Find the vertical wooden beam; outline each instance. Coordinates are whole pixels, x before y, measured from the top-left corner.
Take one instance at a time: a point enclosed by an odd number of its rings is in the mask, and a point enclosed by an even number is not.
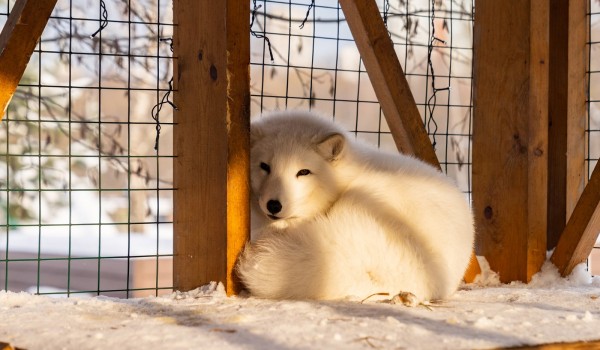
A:
[[[538,271],[545,259],[546,247],[548,124],[548,46],[549,2],[536,0],[510,1],[478,0],[475,16],[474,43],[473,199],[476,222],[478,229],[477,247],[480,254],[486,257],[492,269],[498,272],[503,283],[515,280],[528,281]]]
[[[177,25],[175,33],[175,54],[177,58],[175,103],[179,109],[175,114],[175,152],[177,156],[174,166],[175,195],[174,199],[174,287],[179,290],[190,290],[211,281],[225,282],[227,294],[235,294],[241,287],[233,273],[233,268],[238,255],[249,235],[249,67],[249,4],[243,0],[202,1],[192,0],[174,0],[174,20]]]
[[[563,276],[568,276],[576,265],[585,261],[590,254],[598,237],[600,230],[600,166],[596,165],[591,177],[580,198],[560,238],[551,258],[551,260]]]
[[[0,102],[1,120],[24,72],[37,43],[58,0],[18,0],[12,9],[0,35]]]
[[[587,44],[588,20],[587,12],[588,0],[550,0],[550,52],[549,69],[551,73],[549,79],[549,128],[548,211],[548,250],[555,248],[559,238],[564,229],[568,219],[573,211],[585,184],[585,133],[586,111],[586,76],[588,51]]]
[[[424,125],[408,83],[378,9],[376,1],[372,0],[363,1],[347,0],[339,0],[340,4],[376,94],[397,147],[401,153],[413,155],[440,169],[440,165]],[[481,271],[480,267],[474,254],[465,275],[465,281],[472,282]]]

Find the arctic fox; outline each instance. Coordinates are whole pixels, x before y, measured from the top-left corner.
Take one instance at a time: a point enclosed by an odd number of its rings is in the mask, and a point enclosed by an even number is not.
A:
[[[466,199],[453,182],[438,170],[415,158],[395,153],[386,153],[359,141],[327,118],[303,111],[272,112],[251,124],[252,239],[240,257],[236,271],[250,293],[258,297],[278,299],[332,299],[363,298],[378,293],[386,293],[407,305],[444,298],[456,291],[469,262],[474,240],[474,227],[472,215]]]

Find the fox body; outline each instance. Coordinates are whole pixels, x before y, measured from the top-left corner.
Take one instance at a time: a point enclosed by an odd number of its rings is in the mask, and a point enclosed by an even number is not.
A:
[[[252,294],[258,297],[281,299],[339,299],[351,297],[363,298],[375,293],[408,293],[420,301],[446,298],[457,290],[469,261],[474,239],[473,218],[466,198],[449,178],[433,167],[415,158],[395,153],[387,153],[360,142],[329,119],[309,112],[290,111],[273,113],[260,118],[251,125],[252,240],[241,255],[237,268],[238,275]]]

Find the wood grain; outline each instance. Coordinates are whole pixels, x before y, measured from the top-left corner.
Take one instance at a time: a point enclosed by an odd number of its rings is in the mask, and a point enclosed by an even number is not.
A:
[[[474,110],[473,133],[473,196],[476,225],[479,231],[477,242],[478,253],[485,256],[493,270],[499,273],[501,281],[508,282],[516,280],[527,281],[539,270],[545,258],[546,249],[548,122],[548,41],[549,7],[547,2],[530,1],[510,2],[485,0],[478,3],[475,18],[474,41]]]
[[[0,111],[2,111],[1,120],[24,72],[37,43],[58,0],[18,0],[13,7],[4,26],[0,35]]]
[[[563,276],[568,276],[576,265],[585,261],[590,254],[598,237],[600,230],[600,168],[597,164],[591,177],[582,194],[565,228],[551,257],[551,260]]]
[[[600,349],[600,340],[593,341],[579,341],[575,342],[555,343],[546,344],[530,345],[505,348],[502,349],[519,350],[583,350]]]
[[[179,109],[175,114],[175,145],[174,179],[176,190],[174,196],[174,285],[177,290],[190,290],[211,281],[223,281],[229,295],[237,293],[241,287],[234,275],[235,262],[249,235],[249,24],[249,7],[247,2],[239,0],[213,1],[175,0],[174,5],[174,20],[177,25],[174,40],[175,54],[177,58],[175,103]]]
[[[550,43],[549,116],[548,221],[548,250],[555,248],[559,238],[576,204],[585,184],[585,144],[587,60],[588,54],[587,37],[588,19],[587,12],[588,0],[551,0],[550,5]]]

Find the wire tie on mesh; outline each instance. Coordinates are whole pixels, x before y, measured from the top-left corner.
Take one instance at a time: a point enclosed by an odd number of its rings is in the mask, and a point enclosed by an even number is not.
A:
[[[173,77],[170,78],[169,84],[169,88],[167,92],[163,96],[160,101],[153,108],[151,114],[153,119],[156,123],[156,135],[154,149],[156,151],[158,151],[160,134],[162,128],[160,123],[159,116],[161,110],[164,104],[169,104],[174,110],[178,110],[177,106],[170,100],[170,95],[173,90]]]
[[[308,7],[305,18],[304,19],[298,28],[303,29],[305,24],[308,19],[310,12],[310,11],[313,7],[316,1],[312,0],[310,5]]]
[[[256,33],[252,28],[256,17],[257,12],[262,6],[263,5],[258,5],[256,4],[256,0],[253,0],[253,8],[251,21],[250,26],[250,31],[251,35],[257,38],[263,38],[267,43],[271,61],[271,63],[274,63],[274,58],[269,38],[265,35]]]
[[[105,28],[107,27],[108,23],[108,15],[106,7],[106,5],[103,0],[100,0],[101,14],[101,21],[99,29],[91,35],[90,36],[92,39],[98,34]]]
[[[392,35],[392,34],[388,28],[388,20],[389,16],[390,4],[389,0],[385,0],[383,6],[383,17],[384,25],[388,32],[388,35],[391,39]]]
[[[435,150],[436,143],[436,137],[438,126],[434,116],[434,112],[437,102],[437,92],[446,90],[449,91],[451,87],[441,88],[436,88],[435,83],[435,76],[432,58],[432,54],[435,42],[438,42],[447,45],[446,41],[436,37],[435,34],[435,0],[432,0],[431,9],[431,27],[432,29],[430,41],[428,47],[428,54],[427,58],[429,71],[431,72],[431,82],[432,94],[427,101],[427,106],[429,113],[427,124],[428,133],[431,133],[433,139],[432,144]],[[430,132],[432,123],[434,128],[432,133],[431,130]]]
[[[178,110],[177,106],[170,100],[170,96],[173,90],[173,78],[172,76],[168,84],[169,84],[169,88],[167,92],[163,96],[160,101],[154,106],[151,113],[152,117],[156,122],[156,135],[154,149],[156,151],[158,151],[161,128],[159,117],[160,112],[164,104],[169,104],[174,110]],[[173,52],[173,38],[159,38],[159,42],[169,43],[171,52]]]
[[[388,24],[388,18],[390,6],[389,0],[385,0],[383,6],[383,18],[384,24],[387,30]],[[389,30],[388,31],[389,33]]]
[[[441,43],[445,45],[447,45],[447,42],[444,40],[440,39],[436,37],[432,37],[432,42],[435,42],[436,41]]]
[[[171,38],[159,38],[160,43],[161,42],[165,42],[169,43],[170,47],[170,51],[173,52],[174,50],[173,46],[174,42],[173,44],[173,39]]]

